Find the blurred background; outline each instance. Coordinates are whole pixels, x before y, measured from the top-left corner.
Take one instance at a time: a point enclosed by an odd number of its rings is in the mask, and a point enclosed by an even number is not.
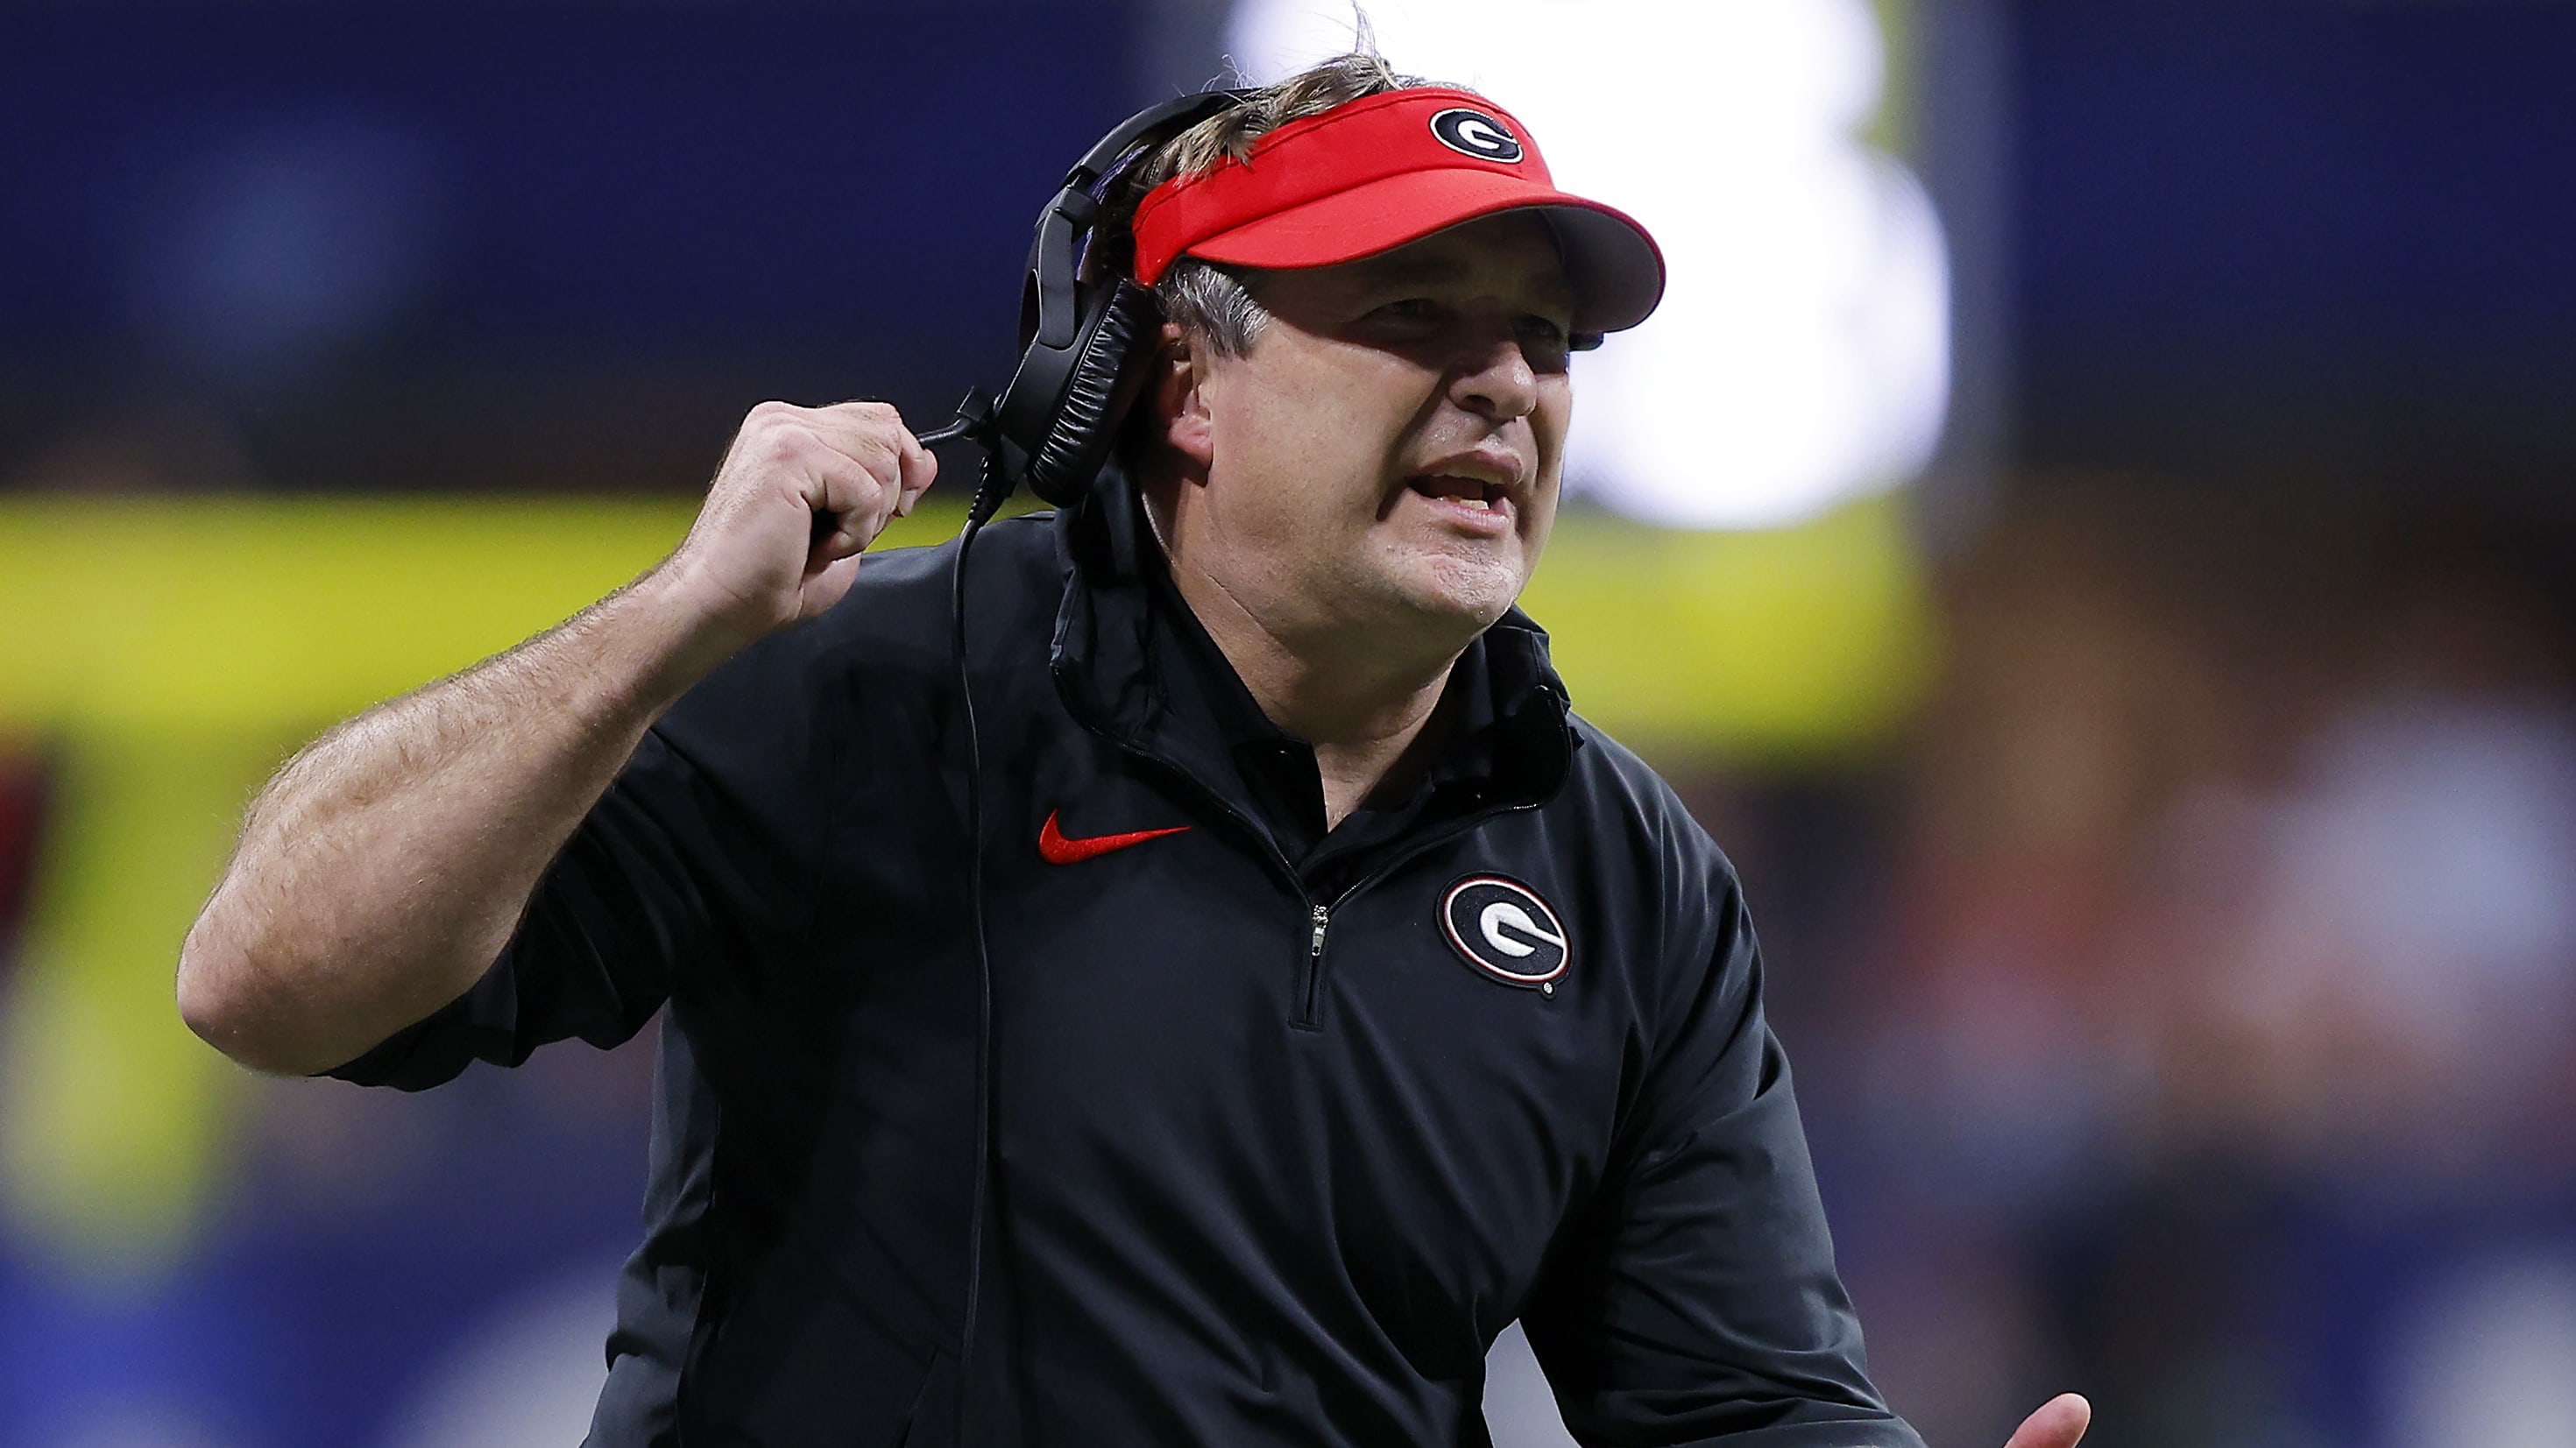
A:
[[[1368,13],[1399,68],[1485,87],[1538,131],[1560,182],[1634,210],[1669,248],[1673,289],[1657,319],[1579,361],[1574,496],[1531,597],[1580,707],[1673,777],[1746,874],[1844,1262],[1883,1387],[1939,1448],[1989,1448],[2050,1391],[2092,1395],[2102,1448],[2569,1448],[2576,1434],[2576,486],[2576,8],[2495,0],[1381,0]],[[1064,165],[1129,110],[1240,68],[1265,79],[1348,43],[1350,7],[1318,0],[15,2],[0,10],[0,1443],[38,1448],[418,1448],[575,1442],[598,1384],[613,1268],[637,1236],[651,1037],[605,1055],[571,1044],[419,1097],[243,1074],[186,1035],[169,1002],[174,953],[258,781],[328,722],[517,640],[648,566],[678,539],[739,415],[758,400],[891,396],[924,423],[1008,364],[1026,227]],[[1516,1333],[1496,1349],[1488,1412],[1503,1448],[1567,1441]]]

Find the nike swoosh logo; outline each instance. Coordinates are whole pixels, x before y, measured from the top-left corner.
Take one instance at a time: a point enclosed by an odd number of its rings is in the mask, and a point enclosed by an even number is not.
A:
[[[1052,811],[1042,827],[1038,843],[1040,855],[1051,865],[1068,865],[1085,861],[1156,838],[1189,831],[1189,825],[1081,838],[1068,838],[1059,831],[1058,812]]]

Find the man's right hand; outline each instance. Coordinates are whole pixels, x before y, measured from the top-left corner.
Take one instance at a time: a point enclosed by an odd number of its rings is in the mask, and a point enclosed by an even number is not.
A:
[[[895,408],[882,402],[848,402],[816,409],[769,401],[753,408],[738,431],[687,539],[665,566],[682,595],[733,648],[828,611],[852,586],[862,553],[892,518],[908,514],[936,476],[937,460],[904,425]]]

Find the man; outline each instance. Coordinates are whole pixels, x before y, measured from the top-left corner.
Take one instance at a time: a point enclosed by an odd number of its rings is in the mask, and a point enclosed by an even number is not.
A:
[[[1129,266],[1166,315],[1125,461],[1080,508],[994,526],[973,558],[966,601],[986,830],[970,838],[967,725],[948,649],[950,548],[861,559],[861,549],[932,482],[934,462],[889,407],[755,408],[683,545],[654,572],[550,633],[327,733],[266,789],[181,961],[180,1005],[194,1028],[249,1065],[418,1089],[567,1036],[613,1045],[666,1007],[646,1242],[627,1268],[594,1444],[987,1444],[1479,1443],[1483,1357],[1518,1317],[1585,1443],[1916,1444],[1865,1379],[1732,870],[1655,776],[1568,710],[1538,630],[1511,609],[1546,540],[1557,500],[1574,338],[1635,324],[1661,289],[1652,243],[1624,216],[1554,191],[1524,130],[1481,97],[1412,86],[1357,55],[1266,90],[1172,142],[1138,172]],[[991,962],[992,1199],[977,1222],[978,948]],[[2014,1448],[2064,1448],[2081,1432],[2081,1400],[2060,1400],[2026,1425]]]

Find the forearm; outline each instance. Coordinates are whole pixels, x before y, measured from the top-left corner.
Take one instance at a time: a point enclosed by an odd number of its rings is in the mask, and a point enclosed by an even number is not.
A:
[[[508,944],[541,876],[665,708],[741,646],[829,611],[850,588],[863,548],[936,477],[936,464],[887,405],[860,402],[813,410],[765,402],[746,417],[685,542],[666,565],[547,634],[334,728],[284,768],[250,809],[235,855],[183,947],[178,984],[180,1011],[193,1029],[238,1061],[270,1071],[308,1073],[343,1064],[466,992]]]
[[[665,568],[520,646],[340,724],[302,752],[269,783],[249,811],[235,855],[183,947],[179,976],[180,1011],[195,1031],[234,1058],[259,1069],[303,1074],[341,1064],[465,992],[505,946],[543,871],[636,748],[651,721],[740,642],[714,627]]]

